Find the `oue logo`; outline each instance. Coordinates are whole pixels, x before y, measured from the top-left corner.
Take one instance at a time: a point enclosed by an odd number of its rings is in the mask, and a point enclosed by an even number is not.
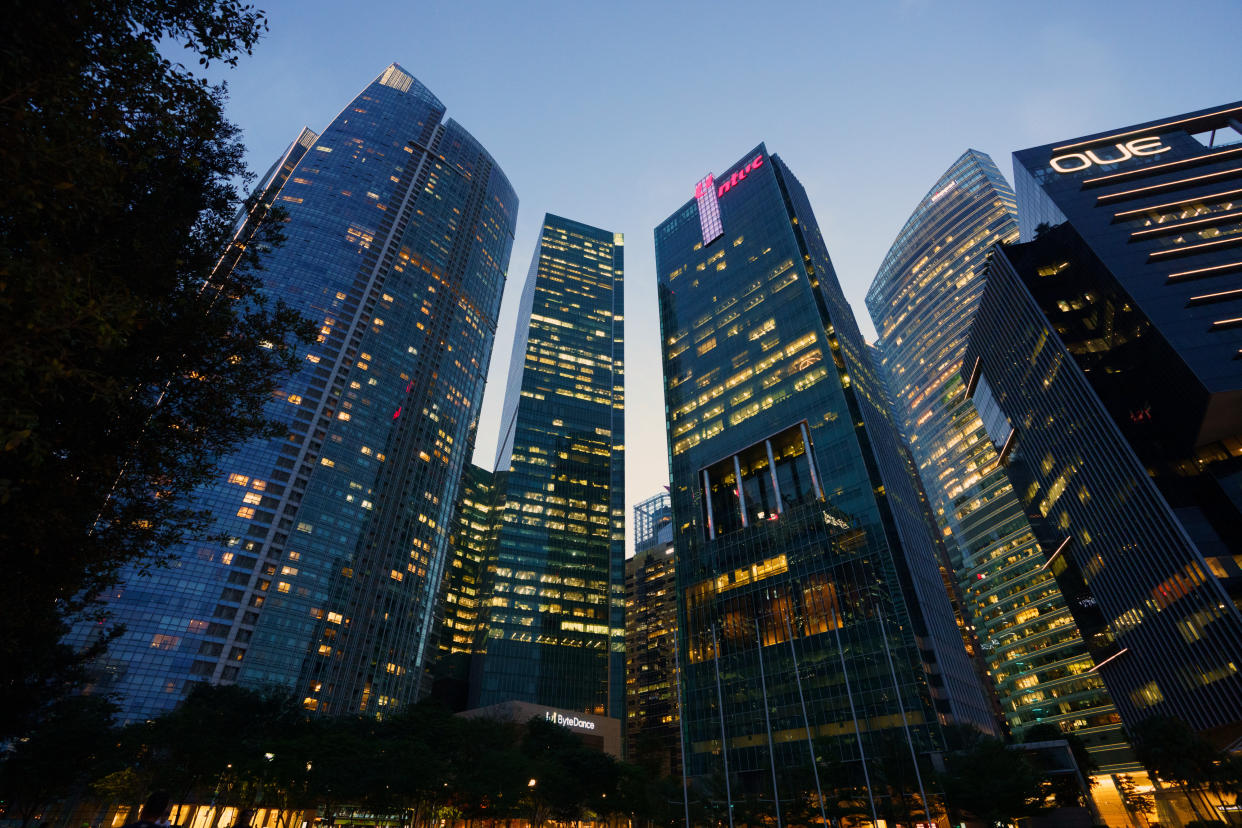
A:
[[[1096,164],[1101,165],[1119,163],[1135,157],[1152,155],[1172,149],[1163,145],[1159,137],[1153,136],[1135,139],[1124,143],[1117,143],[1111,146],[1088,150],[1084,153],[1071,153],[1053,157],[1050,162],[1052,169],[1061,174],[1077,172],[1088,168]]]

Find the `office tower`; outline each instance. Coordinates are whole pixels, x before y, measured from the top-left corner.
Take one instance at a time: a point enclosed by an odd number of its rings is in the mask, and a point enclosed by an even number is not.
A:
[[[465,470],[449,545],[450,557],[445,569],[444,586],[438,606],[438,651],[434,667],[435,681],[434,694],[452,708],[460,710],[467,706],[470,664],[484,606],[480,592],[487,562],[495,547],[497,475],[471,463]]]
[[[898,418],[936,514],[954,550],[953,570],[1011,731],[1020,737],[1026,727],[1052,722],[1083,739],[1103,771],[1133,770],[1121,723],[1067,605],[1008,477],[996,462],[997,454],[971,401],[966,398],[961,363],[971,322],[983,289],[987,254],[992,245],[1017,241],[1018,228],[1014,193],[989,156],[969,149],[942,175],[916,207],[887,254],[866,297],[877,330]]]
[[[1242,105],[1232,104],[1014,153],[1019,203],[1031,209],[1021,225],[1033,240],[995,256],[964,364],[980,412],[1036,528],[1047,536],[1048,567],[1057,574],[1117,706],[1130,727],[1150,715],[1175,715],[1225,744],[1242,734],[1242,620],[1237,609],[1242,522],[1242,330],[1242,291],[1234,290],[1242,263],[1238,217],[1241,146],[1220,143],[1236,129]]]
[[[92,690],[119,694],[125,720],[150,717],[173,707],[197,681],[286,687],[319,713],[381,714],[416,700],[433,647],[428,641],[459,481],[471,449],[512,241],[517,199],[501,170],[478,142],[457,123],[444,119],[445,107],[411,75],[394,63],[352,100],[320,136],[306,130],[262,182],[261,203],[282,207],[284,244],[264,255],[265,289],[314,321],[320,331],[300,370],[285,382],[266,412],[288,430],[288,437],[251,443],[221,460],[221,476],[198,497],[214,519],[211,532],[175,548],[172,565],[146,576],[131,571],[109,599],[108,608],[127,631],[97,663]],[[243,222],[238,237],[247,240],[254,228]]]
[[[488,563],[484,590],[488,611],[471,676],[471,708],[516,700],[622,718],[624,686],[624,480],[623,237],[619,234],[548,214],[544,220],[521,300],[502,418],[496,469],[502,477],[495,553]]]
[[[924,798],[926,780],[912,768],[898,790],[880,791],[870,780],[883,756],[895,761],[938,749],[940,722],[964,722],[990,730],[992,715],[966,657],[941,578],[932,530],[925,520],[865,344],[841,291],[805,192],[784,164],[760,145],[720,175],[700,180],[691,199],[655,229],[678,584],[686,771],[703,786],[728,785],[725,796],[755,795],[769,802],[827,785],[842,796],[861,798],[872,810]]]
[[[681,770],[675,637],[677,628],[675,558],[672,542],[672,515],[669,495],[663,492],[634,506],[636,555],[626,561],[626,753],[628,761],[649,767],[661,776],[679,775]]]

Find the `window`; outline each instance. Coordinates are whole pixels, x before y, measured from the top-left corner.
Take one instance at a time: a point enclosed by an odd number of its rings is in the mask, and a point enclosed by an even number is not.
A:
[[[700,492],[704,508],[704,524],[709,538],[735,531],[763,520],[776,520],[787,506],[822,496],[815,477],[806,443],[809,433],[803,421],[700,471]]]

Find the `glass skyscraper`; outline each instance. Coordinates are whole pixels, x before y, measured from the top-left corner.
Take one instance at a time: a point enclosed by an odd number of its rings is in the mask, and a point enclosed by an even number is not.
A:
[[[1054,723],[1082,738],[1103,770],[1125,769],[1131,762],[1120,720],[1056,581],[1010,481],[966,392],[960,369],[971,322],[983,290],[988,251],[993,245],[1017,241],[1018,226],[1014,193],[988,155],[969,149],[932,186],[897,236],[866,297],[877,330],[898,418],[950,547],[959,588],[1008,723],[1016,735],[1037,723]]]
[[[319,340],[308,348],[302,368],[285,382],[266,412],[288,429],[288,437],[252,443],[222,459],[220,479],[200,492],[199,502],[213,517],[212,533],[176,547],[172,565],[145,575],[132,571],[107,599],[108,609],[127,631],[95,665],[92,691],[118,694],[128,721],[170,710],[197,681],[275,685],[294,691],[309,711],[382,714],[418,698],[431,648],[428,644],[458,483],[469,457],[512,243],[517,198],[499,167],[472,135],[444,116],[445,106],[411,75],[394,63],[350,102],[320,136],[306,129],[262,182],[260,203],[284,208],[284,244],[264,255],[265,290],[315,321]],[[262,209],[242,221],[238,239],[248,239]],[[75,637],[85,644],[92,633],[84,628]]]
[[[991,730],[992,714],[966,655],[941,577],[936,541],[885,406],[886,395],[839,284],[804,190],[781,160],[760,145],[720,175],[701,180],[689,201],[655,229],[680,615],[679,632],[687,771],[711,799],[754,798],[779,801],[824,789],[826,802],[863,801],[869,817],[908,818],[929,790],[920,756],[940,746],[940,723],[960,722]],[[904,768],[880,783],[878,767]]]
[[[545,217],[523,292],[503,411],[496,466],[499,496],[495,548],[486,568],[482,593],[488,610],[481,626],[471,678],[471,708],[518,700],[622,719],[624,684],[624,441],[623,236],[549,214]]]
[[[627,760],[652,769],[661,776],[678,775],[680,771],[680,728],[674,639],[677,627],[677,597],[670,497],[662,492],[635,505],[635,556],[626,560],[626,711],[625,728]]]
[[[1242,618],[1238,606],[1242,588],[1242,363],[1241,214],[1242,136],[1238,132],[1240,102],[1014,153],[1024,241],[995,257],[963,367],[980,412],[1037,530],[1046,536],[1047,567],[1057,575],[1127,726],[1153,715],[1174,715],[1226,745],[1242,735]]]
[[[433,670],[435,682],[432,693],[455,710],[465,709],[468,698],[468,684],[471,661],[485,608],[481,591],[484,573],[495,547],[495,533],[497,525],[497,475],[471,463],[466,468],[461,487],[453,531],[450,538],[450,558],[445,568],[443,593],[438,605],[438,653]]]

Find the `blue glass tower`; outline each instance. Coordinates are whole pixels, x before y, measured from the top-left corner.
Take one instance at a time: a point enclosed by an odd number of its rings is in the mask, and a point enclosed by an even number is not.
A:
[[[692,198],[655,229],[676,554],[686,770],[719,800],[744,795],[778,802],[822,790],[829,803],[862,802],[870,818],[908,819],[926,804],[929,791],[918,756],[940,746],[940,723],[959,722],[990,730],[992,714],[966,655],[942,581],[936,539],[887,411],[886,395],[839,284],[805,192],[788,167],[760,145],[719,176],[702,179]],[[878,780],[878,762],[906,769],[889,777],[886,791]]]
[[[1047,568],[1057,576],[1125,723],[1130,727],[1150,716],[1175,716],[1226,746],[1242,735],[1242,590],[1242,311],[1242,198],[1242,101],[1016,152],[1013,158],[1023,244],[996,252],[962,367],[967,386],[1034,525],[1046,538]]]
[[[471,671],[471,707],[483,707],[514,700],[621,718],[624,708],[624,439],[623,236],[551,214],[545,217],[522,296],[502,418],[497,460],[498,519],[494,553],[490,556],[481,593],[488,607]]]
[[[320,136],[306,129],[263,182],[260,203],[284,208],[284,244],[264,256],[266,290],[299,310],[319,327],[318,340],[269,406],[268,415],[287,426],[287,437],[251,443],[222,461],[220,479],[199,493],[200,504],[213,516],[212,534],[178,547],[172,565],[148,575],[130,572],[108,600],[108,609],[127,631],[95,665],[93,691],[118,694],[126,720],[148,717],[173,707],[197,681],[277,685],[295,691],[307,709],[331,713],[383,713],[418,697],[433,644],[428,644],[457,488],[471,449],[512,241],[517,199],[500,168],[472,136],[445,115],[444,105],[410,74],[394,63],[352,100]],[[238,237],[248,239],[262,210],[243,220]],[[88,642],[92,632],[83,628],[76,639]]]
[[[933,184],[898,235],[867,294],[867,305],[876,324],[898,418],[953,553],[953,570],[1009,727],[1018,735],[1033,724],[1053,723],[1083,739],[1103,771],[1125,770],[1132,761],[1119,718],[1053,574],[1044,567],[1045,558],[1025,511],[966,392],[960,372],[970,326],[984,288],[988,252],[992,245],[1017,241],[1018,221],[1014,192],[988,155],[969,149]]]

